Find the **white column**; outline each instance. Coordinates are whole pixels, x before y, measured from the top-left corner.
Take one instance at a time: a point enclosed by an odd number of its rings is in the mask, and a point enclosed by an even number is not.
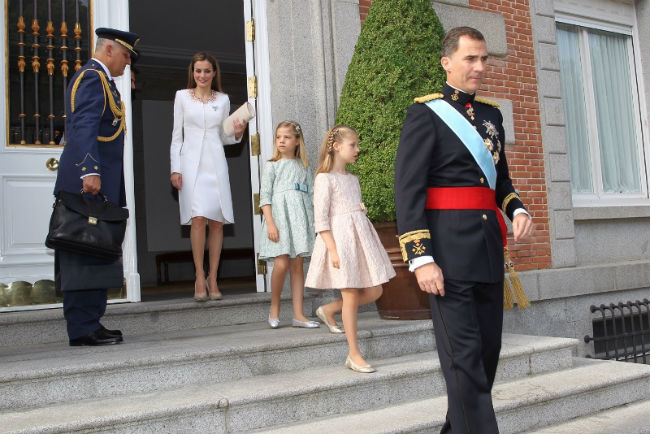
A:
[[[123,256],[124,272],[127,288],[127,300],[132,301],[141,301],[140,277],[138,272],[137,264],[136,225],[134,186],[132,123],[132,117],[130,69],[128,66],[122,77],[114,79],[126,108],[126,122],[127,132],[124,139],[124,176],[127,205],[130,215],[128,221],[125,239],[123,246]],[[126,31],[129,31],[129,7],[128,0],[94,0],[93,5],[92,18],[94,27],[92,31],[100,27],[108,27]]]

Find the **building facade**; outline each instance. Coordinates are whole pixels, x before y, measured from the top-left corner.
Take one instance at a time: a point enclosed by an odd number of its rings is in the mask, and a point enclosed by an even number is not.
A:
[[[650,205],[649,194],[650,132],[648,128],[650,60],[650,0],[448,0],[431,2],[446,29],[462,24],[476,27],[486,35],[490,57],[488,77],[480,94],[499,101],[506,122],[507,150],[512,177],[537,224],[533,240],[510,248],[533,307],[506,313],[505,329],[512,332],[581,338],[593,332],[590,306],[650,297]],[[131,30],[142,34],[142,75],[137,78],[136,98],[127,102],[129,118],[126,159],[127,196],[132,215],[124,248],[126,287],[117,300],[140,301],[140,286],[154,277],[153,259],[160,252],[189,248],[177,225],[177,206],[168,189],[168,148],[173,90],[184,87],[186,65],[193,52],[204,49],[214,52],[222,63],[224,86],[230,94],[233,108],[247,100],[256,106],[258,116],[251,126],[249,141],[228,154],[238,223],[226,234],[225,247],[256,249],[261,222],[255,204],[261,170],[273,151],[273,126],[285,118],[301,122],[307,142],[310,162],[315,165],[321,136],[334,122],[341,88],[370,0],[244,0],[209,6],[199,11],[170,0],[162,7],[160,22],[148,23],[145,3],[122,0],[88,0],[75,3],[88,7],[90,30],[104,25]],[[13,141],[11,80],[18,65],[7,55],[0,71],[8,101],[0,109],[7,121],[1,129],[0,198],[0,281],[6,308],[11,286],[20,281],[29,286],[52,278],[52,256],[42,244],[50,212],[52,184],[56,175],[49,160],[60,155],[60,145],[22,144]],[[20,3],[24,9],[26,61],[33,63],[32,1],[5,0],[5,25],[1,41],[8,53],[17,25],[11,12]],[[215,38],[206,38],[204,28],[182,31],[195,12],[217,19]],[[257,290],[265,291],[265,277],[257,274]],[[126,79],[118,82],[123,96],[130,92]],[[36,1],[41,11],[47,10],[47,0]],[[593,350],[586,343],[580,350],[584,355]],[[56,30],[54,39],[60,42],[62,33]],[[31,306],[58,306],[54,302]]]

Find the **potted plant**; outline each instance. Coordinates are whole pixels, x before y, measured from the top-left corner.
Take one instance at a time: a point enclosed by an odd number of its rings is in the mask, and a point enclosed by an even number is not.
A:
[[[437,91],[444,84],[445,76],[439,61],[439,56],[444,30],[429,0],[374,0],[362,29],[344,82],[336,121],[354,127],[359,134],[361,152],[358,161],[350,168],[359,178],[365,205],[398,275],[384,286],[384,295],[376,302],[380,316],[386,319],[421,319],[430,318],[428,295],[419,290],[416,280],[402,259],[397,238],[394,197],[394,164],[403,121],[407,110],[414,98]]]

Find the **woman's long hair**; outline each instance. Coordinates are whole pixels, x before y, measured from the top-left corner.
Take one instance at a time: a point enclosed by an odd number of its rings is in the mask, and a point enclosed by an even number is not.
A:
[[[199,61],[207,61],[211,64],[213,69],[216,73],[212,81],[211,85],[211,89],[219,92],[223,92],[221,85],[221,77],[219,65],[215,57],[208,53],[204,52],[197,52],[192,58],[189,65],[188,70],[188,81],[187,88],[190,89],[197,87],[197,84],[193,76],[195,63]]]
[[[332,168],[334,161],[334,148],[333,146],[335,142],[341,143],[345,136],[352,134],[359,136],[355,129],[349,126],[341,124],[338,124],[333,127],[326,133],[320,149],[318,167],[316,171],[316,175],[320,173],[328,173]]]
[[[286,120],[279,123],[275,129],[274,138],[274,152],[272,157],[269,161],[273,162],[278,161],[281,157],[280,153],[277,147],[276,140],[277,133],[280,128],[291,128],[291,129],[295,136],[299,141],[299,146],[295,150],[295,156],[301,160],[304,166],[304,167],[308,167],[309,163],[307,159],[305,142],[301,126],[297,121]]]

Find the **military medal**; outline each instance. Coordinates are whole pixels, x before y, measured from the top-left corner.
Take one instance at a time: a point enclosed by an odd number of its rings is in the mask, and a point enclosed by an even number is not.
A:
[[[465,107],[467,108],[466,114],[470,117],[472,121],[473,120],[475,119],[474,116],[474,111],[472,106],[471,103],[467,103]]]
[[[458,90],[454,90],[456,91],[451,95],[451,99],[454,101],[457,101],[459,98],[459,92]]]
[[[498,139],[499,134],[497,129],[495,125],[490,121],[484,120],[483,125],[486,129],[486,134],[490,137],[484,138],[484,144],[486,148],[492,155],[494,164],[497,165],[500,159],[501,143]],[[496,141],[496,147],[495,144],[495,139]]]
[[[494,124],[490,121],[484,120],[482,125],[486,128],[486,133],[492,138],[498,137],[498,131]]]
[[[494,144],[492,140],[488,137],[484,139],[484,144],[485,148],[491,153],[495,166],[499,161],[500,157],[499,155],[499,151],[496,149]]]

